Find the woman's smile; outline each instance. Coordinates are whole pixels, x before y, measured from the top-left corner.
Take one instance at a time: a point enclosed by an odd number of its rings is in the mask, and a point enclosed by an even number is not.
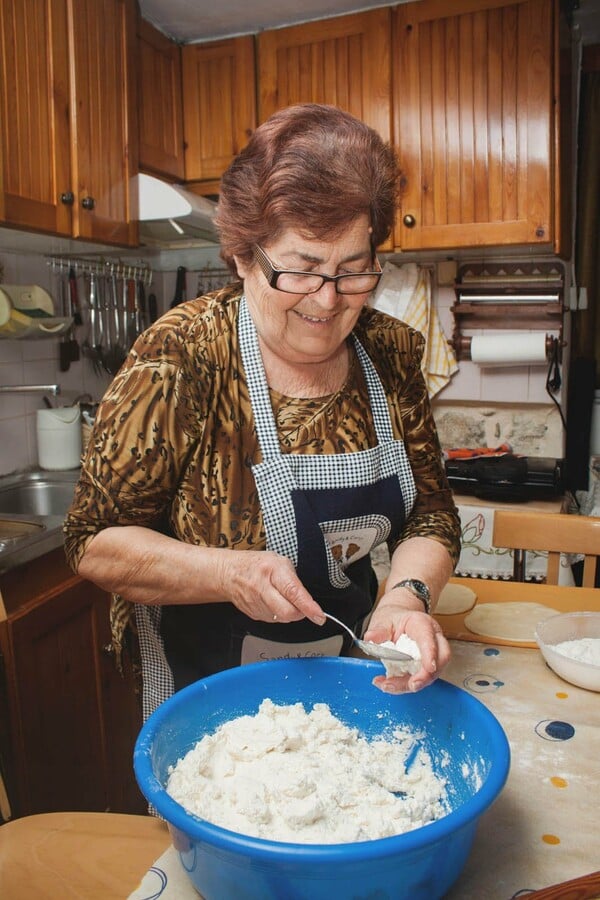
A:
[[[326,325],[335,319],[337,314],[325,316],[311,315],[298,310],[291,310],[295,315],[299,316],[302,320],[315,325]]]

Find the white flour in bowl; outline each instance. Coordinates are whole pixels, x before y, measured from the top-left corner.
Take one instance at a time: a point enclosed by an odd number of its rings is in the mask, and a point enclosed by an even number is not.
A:
[[[583,638],[565,641],[552,645],[552,649],[559,653],[572,659],[580,661],[600,667],[600,638]]]
[[[413,752],[422,735],[397,729],[389,739],[368,740],[333,716],[327,704],[317,703],[308,714],[301,703],[279,706],[266,698],[255,716],[242,716],[221,725],[214,734],[205,736],[170,770],[167,791],[184,808],[210,822],[239,833],[272,840],[302,843],[347,843],[380,838],[409,831],[441,818],[449,811],[444,779],[434,773],[429,755],[420,744],[414,756]]]

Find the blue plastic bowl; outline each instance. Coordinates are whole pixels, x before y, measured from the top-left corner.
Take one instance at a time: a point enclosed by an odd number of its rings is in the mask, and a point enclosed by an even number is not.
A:
[[[498,796],[507,778],[510,760],[509,744],[499,723],[481,702],[466,692],[442,680],[415,694],[387,695],[371,685],[372,678],[381,672],[381,664],[346,658],[320,658],[262,662],[228,670],[199,681],[173,695],[146,721],[135,744],[134,771],[144,796],[168,824],[174,845],[193,884],[205,900],[347,900],[360,898],[430,900],[442,897],[457,879],[468,857],[479,817]],[[254,715],[265,697],[278,704],[303,703],[308,712],[317,701],[327,703],[333,714],[371,739],[401,725],[425,731],[424,745],[432,758],[434,769],[446,778],[452,811],[442,819],[402,835],[351,844],[302,844],[277,842],[242,835],[209,823],[187,811],[164,790],[169,769],[206,734],[213,732],[222,723],[244,714]]]

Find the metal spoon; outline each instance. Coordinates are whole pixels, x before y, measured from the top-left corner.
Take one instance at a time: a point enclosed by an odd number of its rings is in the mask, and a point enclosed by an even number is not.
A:
[[[329,619],[335,622],[348,632],[356,646],[366,654],[375,658],[385,660],[408,661],[414,661],[413,657],[394,648],[386,647],[376,643],[359,639],[356,635],[346,624],[327,612],[323,614]]]

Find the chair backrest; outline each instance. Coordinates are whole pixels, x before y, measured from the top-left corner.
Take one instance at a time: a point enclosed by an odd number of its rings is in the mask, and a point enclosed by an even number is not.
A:
[[[497,509],[494,513],[493,536],[492,540],[495,547],[514,549],[514,579],[522,582],[525,576],[524,559],[524,551],[548,551],[547,584],[559,584],[560,553],[566,553],[583,555],[584,561],[582,586],[594,588],[595,584],[596,564],[600,551],[600,517],[577,515],[517,511]]]

